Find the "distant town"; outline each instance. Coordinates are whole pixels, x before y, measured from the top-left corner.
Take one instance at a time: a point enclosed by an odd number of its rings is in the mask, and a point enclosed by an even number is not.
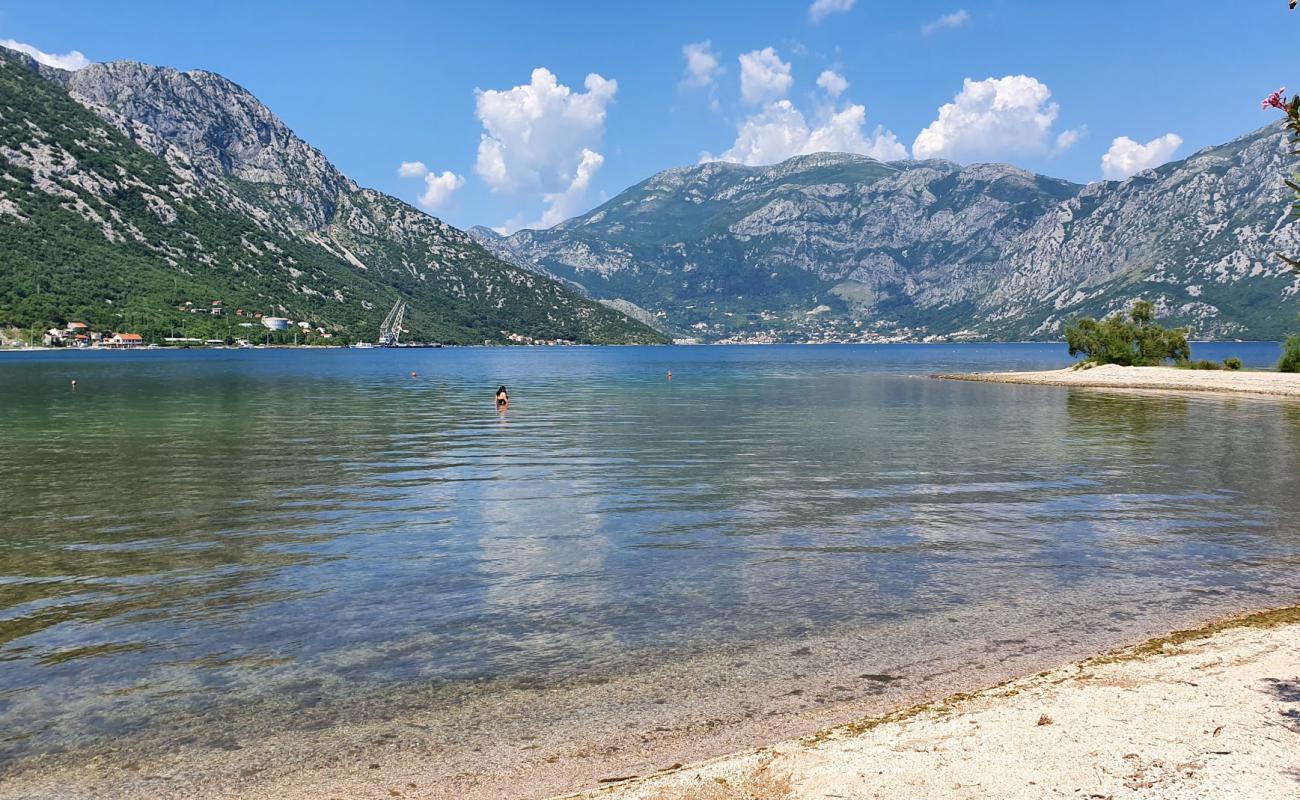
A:
[[[312,347],[328,346],[361,348],[382,347],[441,347],[441,344],[401,342],[400,335],[408,332],[402,326],[399,311],[404,311],[404,303],[399,302],[380,328],[378,342],[356,341],[310,322],[235,308],[229,311],[221,300],[215,300],[205,304],[186,301],[175,309],[183,314],[227,318],[238,331],[226,336],[191,336],[185,334],[183,324],[179,334],[173,329],[171,335],[159,335],[151,338],[134,331],[101,329],[82,321],[71,321],[41,330],[0,329],[0,349],[122,349],[203,348]],[[574,346],[579,344],[573,340],[540,338],[502,330],[500,335],[509,343],[530,346]],[[211,334],[212,325],[201,326]]]
[[[242,320],[233,324],[243,334],[217,338],[176,335],[163,336],[148,342],[142,334],[126,330],[96,330],[94,326],[82,321],[70,321],[63,325],[45,329],[38,337],[31,332],[15,331],[0,331],[0,346],[19,347],[121,349],[154,348],[168,346],[191,347],[251,347],[270,342],[269,335],[276,332],[300,334],[306,339],[318,339],[327,343],[335,336],[331,331],[307,321],[301,321],[235,308],[229,315]],[[215,300],[205,305],[187,301],[176,310],[184,313],[217,317],[227,317],[227,310],[221,300]]]

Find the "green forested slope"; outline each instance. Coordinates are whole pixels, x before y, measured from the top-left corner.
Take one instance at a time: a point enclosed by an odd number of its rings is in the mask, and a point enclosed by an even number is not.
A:
[[[204,308],[217,299],[227,308],[305,320],[335,333],[338,338],[374,339],[381,318],[398,298],[408,301],[407,338],[456,343],[503,341],[506,334],[612,343],[660,341],[660,337],[644,325],[568,291],[555,282],[503,263],[473,243],[445,245],[435,254],[417,237],[389,237],[381,227],[367,237],[321,233],[303,234],[258,214],[235,181],[202,181],[178,158],[166,159],[132,141],[115,125],[75,101],[62,84],[41,76],[22,57],[0,49],[0,327],[32,328],[78,320],[104,330],[132,330],[153,338],[175,332],[195,336],[241,335],[237,318],[182,313],[186,300]],[[390,215],[411,214],[415,228],[426,224],[417,211],[379,193],[356,189],[346,197],[346,214],[365,214],[380,208]],[[412,267],[402,271],[366,263],[388,251]]]

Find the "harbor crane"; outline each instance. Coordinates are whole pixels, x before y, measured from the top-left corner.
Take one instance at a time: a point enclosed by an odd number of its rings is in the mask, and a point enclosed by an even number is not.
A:
[[[381,324],[378,345],[384,347],[395,347],[399,345],[401,327],[406,309],[406,303],[399,299]]]

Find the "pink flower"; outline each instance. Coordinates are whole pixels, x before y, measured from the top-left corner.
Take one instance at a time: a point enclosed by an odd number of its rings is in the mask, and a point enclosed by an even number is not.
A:
[[[1284,99],[1285,87],[1283,87],[1270,95],[1261,102],[1261,109],[1266,110],[1271,107],[1281,110],[1286,110],[1286,106]]]

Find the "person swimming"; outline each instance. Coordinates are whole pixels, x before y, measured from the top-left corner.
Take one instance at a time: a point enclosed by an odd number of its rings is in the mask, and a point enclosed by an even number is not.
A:
[[[500,410],[504,410],[508,407],[509,401],[509,397],[507,387],[503,385],[498,388],[495,398],[496,407]]]

